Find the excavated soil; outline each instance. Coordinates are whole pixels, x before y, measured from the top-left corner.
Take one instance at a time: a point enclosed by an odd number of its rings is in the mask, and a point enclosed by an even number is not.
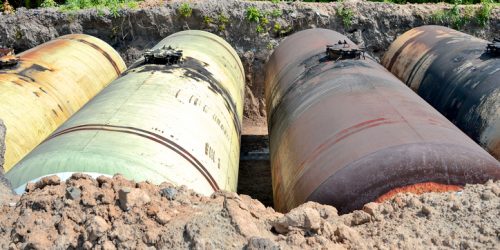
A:
[[[91,249],[151,249],[155,248],[170,249],[372,249],[447,249],[498,249],[500,245],[500,182],[489,182],[484,185],[468,185],[460,192],[413,194],[399,194],[384,203],[369,203],[361,210],[339,216],[334,207],[309,202],[285,214],[278,213],[246,195],[224,192],[218,192],[209,197],[202,196],[184,187],[174,187],[166,182],[158,186],[144,182],[136,183],[125,179],[121,176],[92,178],[82,174],[74,174],[71,178],[62,183],[57,176],[46,177],[36,183],[31,183],[22,197],[14,197],[17,202],[0,202],[0,249],[66,249],[70,248]]]

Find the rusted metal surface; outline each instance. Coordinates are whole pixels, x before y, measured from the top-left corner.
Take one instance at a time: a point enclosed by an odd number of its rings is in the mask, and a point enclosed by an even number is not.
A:
[[[55,130],[94,96],[125,70],[126,66],[118,53],[110,46],[101,40],[91,36],[79,34],[63,36],[16,55],[12,51],[6,50],[0,51],[4,56],[0,58],[0,119],[5,123],[6,131],[5,142],[5,161],[2,167],[7,172],[20,160]]]
[[[274,203],[277,210],[285,211],[311,200],[333,205],[343,212],[361,208],[364,203],[372,201],[393,189],[426,182],[460,186],[466,183],[478,183],[500,178],[500,164],[492,157],[434,109],[370,57],[344,60],[326,60],[326,46],[345,39],[350,47],[357,47],[344,36],[334,31],[322,29],[312,29],[297,33],[285,39],[275,51],[266,66],[266,95],[269,118],[270,148],[273,183]]]
[[[497,54],[499,43],[498,41],[489,42],[445,27],[437,26],[422,26],[408,31],[396,39],[385,54],[382,60],[382,64],[458,127],[498,159],[500,159],[500,58]]]
[[[19,60],[20,59],[16,57],[13,50],[8,48],[0,48],[0,69],[4,69],[10,67],[16,66],[18,64]]]
[[[428,192],[455,192],[459,191],[464,188],[460,186],[454,185],[441,184],[432,182],[422,182],[424,183],[419,183],[399,188],[396,188],[378,197],[375,201],[378,202],[383,202],[392,198],[399,193],[405,193],[422,194]]]

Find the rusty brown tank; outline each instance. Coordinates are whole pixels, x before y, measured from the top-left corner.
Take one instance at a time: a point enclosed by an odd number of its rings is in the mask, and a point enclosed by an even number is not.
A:
[[[498,159],[500,159],[500,41],[492,43],[443,26],[421,26],[405,33],[395,40],[383,57],[382,64],[458,127],[487,150]]]
[[[497,161],[438,112],[370,57],[360,55],[347,59],[349,50],[355,51],[358,47],[344,36],[334,31],[322,29],[312,29],[297,33],[285,39],[275,51],[266,66],[265,88],[267,101],[274,200],[276,210],[287,211],[309,200],[334,205],[342,213],[361,208],[366,203],[397,190],[401,191],[418,189],[427,191],[452,190],[467,183],[483,183],[489,179],[500,179],[500,166]],[[340,41],[347,49],[344,58],[329,58],[325,52],[327,45],[335,44]]]

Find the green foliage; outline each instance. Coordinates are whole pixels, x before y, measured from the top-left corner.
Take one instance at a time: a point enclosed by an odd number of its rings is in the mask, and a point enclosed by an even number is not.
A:
[[[484,27],[485,26],[488,24],[491,14],[491,12],[494,6],[493,4],[494,4],[492,0],[482,0],[481,6],[480,8],[476,13],[477,20],[480,25]]]
[[[275,9],[271,12],[271,16],[275,18],[282,16],[282,11],[279,9]]]
[[[105,14],[104,10],[107,9],[109,10],[112,16],[116,17],[120,16],[119,10],[126,8],[136,8],[139,6],[139,2],[135,0],[66,0],[66,2],[58,7],[63,11],[74,11],[82,9],[87,9],[92,8],[96,9],[99,16],[103,16]],[[50,0],[44,0],[47,1],[52,1]]]
[[[229,22],[229,17],[227,16],[222,13],[220,14],[219,15],[217,19],[218,23],[218,29],[219,31],[223,31],[226,30],[226,24],[230,23]]]
[[[256,23],[256,33],[263,33],[268,32],[272,29],[276,35],[280,36],[287,33],[291,31],[292,27],[286,27],[289,26],[285,23],[286,29],[283,29],[282,25],[284,22],[282,19],[278,20],[283,14],[282,10],[277,8],[278,9],[274,9],[267,11],[263,11],[254,6],[251,6],[246,9],[246,20],[252,23]]]
[[[219,14],[217,19],[220,24],[227,24],[229,21],[229,17],[225,15],[222,13],[220,14]]]
[[[257,24],[256,31],[258,33],[263,33],[265,30],[263,26],[259,24],[258,26]]]
[[[350,8],[343,6],[345,5],[341,2],[338,8],[337,9],[337,13],[342,19],[343,24],[345,28],[349,28],[351,26],[353,17],[354,17],[354,12]]]
[[[275,22],[274,27],[273,29],[275,33],[279,33],[281,30],[282,29],[281,24],[277,23],[276,24]]]
[[[434,13],[431,18],[434,23],[441,24],[451,24],[452,27],[456,29],[460,29],[466,24],[474,22],[481,26],[486,26],[489,21],[493,7],[494,6],[492,0],[483,0],[481,7],[477,8],[470,6],[465,6],[464,8],[460,8],[459,4],[463,3],[459,0],[455,0],[453,7],[449,10],[439,10]]]
[[[43,7],[47,8],[48,7],[56,7],[57,5],[57,3],[53,0],[44,0],[41,4],[40,6]]]
[[[189,3],[182,3],[178,9],[179,14],[184,17],[190,17],[192,14],[192,9]]]
[[[259,23],[262,16],[262,15],[261,11],[254,6],[251,6],[247,8],[246,13],[246,19],[251,22],[254,22]]]
[[[213,23],[213,21],[212,17],[208,16],[204,16],[203,18],[204,18],[203,24],[204,23],[207,25],[209,25]]]

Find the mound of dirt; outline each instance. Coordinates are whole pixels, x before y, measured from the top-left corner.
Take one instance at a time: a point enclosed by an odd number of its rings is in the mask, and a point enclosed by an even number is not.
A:
[[[339,216],[334,207],[309,202],[285,214],[278,213],[246,195],[224,192],[218,192],[209,197],[202,196],[184,187],[175,187],[167,182],[157,186],[146,182],[135,183],[117,175],[112,178],[102,176],[96,179],[82,174],[75,174],[64,183],[56,176],[51,176],[29,185],[25,194],[20,197],[11,197],[16,203],[4,203],[0,205],[0,249],[42,249],[53,248],[60,249],[75,248],[94,249],[137,248],[141,249],[156,248],[225,249],[229,248],[260,249],[319,249],[418,248],[446,247],[457,248],[500,248],[500,182],[489,182],[484,185],[468,185],[461,192],[441,193],[429,193],[418,196],[411,194],[400,194],[384,203],[369,203],[361,210]]]

